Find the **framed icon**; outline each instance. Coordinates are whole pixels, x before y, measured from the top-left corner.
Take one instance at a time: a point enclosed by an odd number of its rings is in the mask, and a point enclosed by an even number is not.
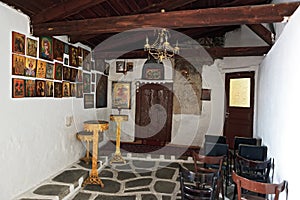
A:
[[[112,108],[117,108],[130,109],[131,105],[131,83],[129,82],[113,82],[112,85]]]

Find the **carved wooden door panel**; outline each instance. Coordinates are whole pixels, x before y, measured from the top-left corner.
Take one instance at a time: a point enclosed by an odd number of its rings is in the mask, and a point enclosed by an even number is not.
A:
[[[135,140],[141,140],[145,144],[156,144],[163,145],[171,141],[172,118],[173,98],[172,88],[172,84],[169,83],[165,84],[143,84],[137,89],[136,94],[136,112],[135,125],[136,123],[135,132]]]

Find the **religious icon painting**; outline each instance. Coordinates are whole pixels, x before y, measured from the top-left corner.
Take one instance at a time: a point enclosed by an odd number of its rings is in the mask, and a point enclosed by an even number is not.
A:
[[[71,68],[67,67],[68,66],[63,66],[63,80],[65,80],[69,81],[71,77]]]
[[[28,97],[34,97],[36,96],[35,91],[35,80],[26,80],[25,83],[26,87],[25,96]]]
[[[46,76],[46,67],[47,63],[45,61],[39,60],[38,59],[36,70],[36,77],[39,78],[45,78]]]
[[[46,63],[46,78],[49,79],[54,79],[54,64],[50,63]]]
[[[69,54],[69,44],[65,43],[64,44],[64,52],[65,54]]]
[[[61,63],[57,63],[56,61],[55,65],[54,76],[55,80],[62,80],[63,69],[63,65]]]
[[[24,75],[24,73],[26,62],[26,58],[23,56],[15,54],[12,54],[12,74],[15,75]]]
[[[96,77],[95,73],[90,74],[92,75],[91,83],[92,81],[94,84],[95,80],[95,76]]]
[[[36,59],[32,58],[26,57],[25,73],[25,76],[34,77],[36,76]]]
[[[76,97],[76,84],[74,83],[70,83],[70,93],[71,97]]]
[[[72,68],[71,67],[71,71],[70,80],[71,82],[75,82],[76,80],[77,75],[78,71],[78,69]]]
[[[54,82],[54,97],[57,98],[61,98],[62,96],[62,83],[60,82]]]
[[[84,94],[84,109],[88,109],[93,108],[95,107],[94,98],[94,94]]]
[[[127,70],[126,71],[132,72],[133,70],[133,62],[126,62],[126,68]]]
[[[52,37],[45,36],[41,36],[43,37],[40,37],[39,44],[39,57],[43,59],[49,60],[53,60],[53,41]]]
[[[100,72],[104,72],[105,63],[103,59],[96,59],[95,62],[95,67],[94,67],[96,71]]]
[[[70,82],[68,82],[64,81],[62,85],[63,98],[64,97],[70,97]]]
[[[45,97],[45,81],[41,80],[36,80],[36,96],[39,97]]]
[[[82,52],[83,56],[82,54],[83,57],[83,60],[86,61],[91,61],[91,52],[87,50],[83,49],[83,54]]]
[[[73,46],[70,46],[69,51],[69,65],[76,67],[78,67],[78,48]]]
[[[76,83],[76,98],[83,98],[83,83]]]
[[[37,40],[31,39],[32,38],[27,38],[27,44],[26,48],[27,47],[26,51],[26,55],[28,56],[37,57]]]
[[[78,70],[77,73],[76,82],[83,82],[83,71],[82,70]]]
[[[90,74],[86,73],[83,73],[83,93],[90,93],[91,89],[90,90],[91,85],[90,87],[91,83],[91,78]]]
[[[64,49],[64,43],[61,41],[57,39],[53,38],[53,57],[54,59],[62,62],[63,61]]]
[[[25,55],[25,35],[14,31],[12,33],[12,52],[19,54]]]
[[[45,89],[46,97],[53,97],[54,93],[54,85],[53,81],[46,81],[46,88]]]
[[[78,47],[78,65],[81,66],[83,65],[83,49],[80,47]]]
[[[116,73],[126,73],[127,70],[126,69],[125,61],[116,61]]]
[[[25,97],[25,80],[23,79],[13,78],[12,81],[12,97],[15,98],[21,98]]]

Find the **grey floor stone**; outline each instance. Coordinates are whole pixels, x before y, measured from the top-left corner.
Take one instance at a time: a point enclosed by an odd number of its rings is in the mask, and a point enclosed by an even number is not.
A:
[[[121,184],[118,182],[113,180],[101,179],[104,185],[104,187],[102,188],[98,185],[89,185],[85,186],[84,190],[94,191],[106,193],[110,193],[114,194],[119,192],[121,188]]]
[[[158,199],[155,195],[151,194],[143,194],[141,195],[142,199],[143,200],[158,200]]]
[[[88,171],[79,169],[75,170],[68,170],[63,172],[51,180],[59,182],[66,183],[74,184],[76,188],[77,185],[78,187],[78,181],[80,177],[83,177],[84,179],[88,177]]]
[[[154,186],[155,191],[160,192],[158,193],[163,193],[170,194],[174,193],[174,188],[175,190],[176,183],[168,181],[156,181],[155,185]]]
[[[137,160],[133,160],[132,163],[135,167],[140,168],[150,168],[152,169],[155,165],[155,161],[149,161]]]
[[[38,188],[33,192],[34,194],[43,195],[58,196],[60,200],[61,199],[68,195],[70,193],[69,188],[68,186],[61,185],[49,184],[47,185],[43,185]]]
[[[157,178],[166,179],[172,179],[174,175],[176,170],[174,169],[164,168],[160,168],[162,169],[158,169],[155,174]]]
[[[138,179],[129,181],[125,183],[125,187],[126,189],[129,188],[138,187],[145,186],[149,185],[152,181],[154,179],[150,178],[140,178]]]
[[[91,194],[85,193],[79,193],[71,200],[88,200],[91,196]]]
[[[95,200],[136,200],[136,196],[112,196],[104,195],[100,195],[96,197]]]
[[[109,168],[107,168],[103,170],[99,173],[99,177],[102,177],[113,178],[113,172],[109,170],[106,170]]]
[[[117,179],[120,180],[125,180],[133,178],[134,178],[138,177],[134,174],[135,173],[129,172],[120,171],[118,174]]]

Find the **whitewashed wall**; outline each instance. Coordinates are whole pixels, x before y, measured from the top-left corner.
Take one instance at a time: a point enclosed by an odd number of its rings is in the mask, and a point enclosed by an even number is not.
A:
[[[1,26],[0,33],[0,53],[1,57],[0,62],[0,75],[1,85],[0,89],[1,97],[1,109],[0,116],[1,124],[0,145],[1,149],[0,156],[0,171],[1,177],[0,186],[1,190],[0,195],[0,199],[8,200],[28,190],[72,163],[78,160],[84,153],[82,145],[75,137],[75,133],[82,128],[82,122],[88,119],[95,119],[98,117],[107,117],[93,110],[83,110],[82,99],[70,98],[57,99],[51,98],[34,98],[12,99],[12,75],[11,64],[12,54],[11,39],[12,31],[16,31],[29,36],[29,21],[28,17],[5,5],[0,2],[0,22]],[[66,127],[65,120],[69,116],[74,118],[70,127]]]
[[[262,138],[263,143],[269,147],[269,155],[275,159],[275,173],[274,182],[279,182],[286,179],[289,183],[289,200],[299,199],[299,190],[298,190],[300,175],[296,172],[297,168],[296,166],[298,155],[299,137],[300,89],[299,90],[300,82],[299,76],[300,72],[300,63],[299,59],[300,35],[299,23],[300,19],[300,9],[297,10],[286,25],[277,41],[261,65],[258,78],[257,113],[257,124],[256,131],[258,136]],[[284,199],[284,192],[281,198]]]

